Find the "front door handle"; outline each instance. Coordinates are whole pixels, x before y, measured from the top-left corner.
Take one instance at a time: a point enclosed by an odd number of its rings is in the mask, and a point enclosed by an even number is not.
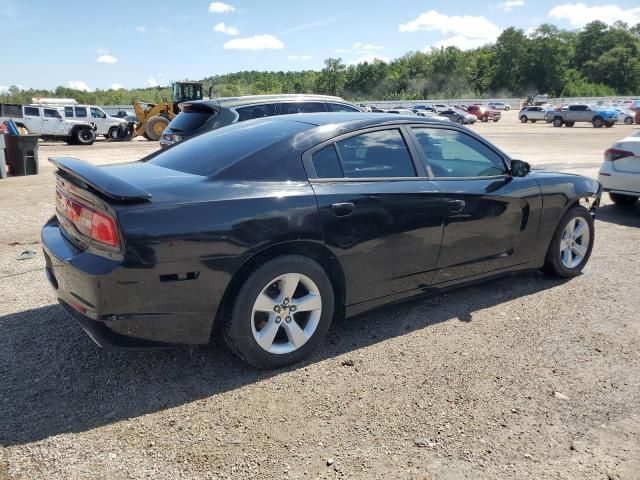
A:
[[[350,202],[343,202],[339,203],[335,203],[330,206],[334,215],[340,217],[348,216],[352,214],[355,208],[354,203]]]
[[[458,199],[456,200],[452,200],[448,201],[449,211],[453,213],[458,213],[465,209],[466,203],[464,200],[460,200]]]

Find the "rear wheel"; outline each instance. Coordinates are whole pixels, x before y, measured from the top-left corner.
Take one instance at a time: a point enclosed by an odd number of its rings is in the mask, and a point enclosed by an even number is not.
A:
[[[146,137],[150,140],[157,141],[161,138],[162,133],[169,124],[169,119],[166,117],[161,115],[157,115],[153,117],[146,121],[145,128]]]
[[[632,125],[633,123],[633,119],[632,117],[628,117],[624,119],[624,123],[627,125]]]
[[[560,117],[555,117],[553,121],[553,126],[556,127],[562,127],[563,123],[564,123],[562,118]]]
[[[464,118],[458,118],[457,123],[461,125],[464,125],[465,123],[465,122]]]
[[[229,348],[244,361],[259,368],[277,368],[297,362],[309,355],[321,342],[331,323],[334,311],[334,294],[332,285],[324,269],[314,261],[306,257],[297,255],[288,255],[276,258],[258,267],[248,278],[238,293],[231,308],[231,316],[225,320],[224,336]]]
[[[520,118],[521,123],[527,123],[528,119],[529,118],[525,115],[522,115]]]
[[[575,124],[575,122],[567,122],[565,123],[566,127],[570,127],[570,128],[574,126]]]
[[[594,128],[599,128],[603,127],[604,123],[603,119],[599,117],[597,117],[593,119],[592,123]]]
[[[486,122],[484,123],[488,122],[488,116],[486,115],[485,114],[482,118],[482,122]]]
[[[530,122],[535,124],[537,120],[530,120],[532,121]]]
[[[95,132],[88,128],[80,128],[75,131],[73,138],[76,144],[85,145],[89,145],[93,144],[96,138]]]
[[[560,221],[550,244],[545,260],[545,264],[543,268],[544,272],[564,277],[573,277],[579,274],[587,263],[592,251],[594,236],[594,223],[589,211],[580,206],[575,206],[565,213]]]
[[[606,122],[605,125],[606,128],[610,128],[614,126],[614,122]]]
[[[639,197],[638,196],[628,195],[609,192],[609,196],[614,204],[622,206],[631,206],[635,204]]]

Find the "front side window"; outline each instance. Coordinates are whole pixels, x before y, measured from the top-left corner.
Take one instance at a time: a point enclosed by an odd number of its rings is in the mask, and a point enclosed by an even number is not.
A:
[[[106,114],[100,109],[95,107],[91,107],[90,109],[90,113],[92,118],[98,118],[98,119],[102,118],[106,118]]]
[[[320,102],[299,102],[295,103],[284,103],[280,104],[280,115],[302,113],[310,113],[325,112],[324,104]]]
[[[24,107],[24,114],[27,116],[32,116],[39,117],[40,115],[39,109],[35,107]]]
[[[238,122],[258,118],[268,117],[276,115],[276,104],[263,104],[259,105],[255,105],[237,108],[236,110],[239,116]]]
[[[435,177],[478,177],[502,175],[506,173],[505,165],[500,155],[476,139],[464,133],[452,130],[429,128],[412,128],[421,147],[425,153],[427,160],[432,172]]]
[[[57,110],[53,109],[44,109],[43,112],[43,116],[46,118],[61,118],[60,114]]]
[[[394,129],[370,132],[354,136],[338,142],[336,144],[345,177],[357,178],[376,177],[415,177],[416,173],[406,144],[399,130]]]
[[[75,117],[80,118],[86,118],[87,116],[87,111],[86,107],[75,107]]]
[[[359,110],[354,107],[348,105],[342,104],[333,103],[329,103],[330,110],[333,112],[360,112],[360,110]]]

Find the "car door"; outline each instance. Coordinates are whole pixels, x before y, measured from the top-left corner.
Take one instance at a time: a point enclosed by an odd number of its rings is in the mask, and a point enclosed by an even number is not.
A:
[[[23,106],[23,117],[22,122],[29,131],[30,132],[35,134],[39,134],[43,133],[43,120],[41,116],[41,112],[39,107]]]
[[[63,122],[60,114],[58,110],[53,108],[42,108],[43,125],[44,133],[51,135],[63,135]]]
[[[495,271],[530,261],[541,216],[542,201],[539,186],[532,177],[512,177],[508,172],[508,160],[499,152],[478,137],[467,132],[443,126],[414,126],[411,130],[435,186],[441,191],[446,208],[446,215],[442,247],[433,284],[438,284],[455,281]]]
[[[425,169],[417,159],[415,148],[407,138],[408,134],[402,127],[386,127],[363,130],[334,139],[306,152],[303,158],[310,182],[316,194],[325,242],[342,264],[347,285],[347,306],[393,294],[427,287],[432,281],[442,239],[444,215],[444,203],[439,191],[424,175]]]
[[[106,135],[108,132],[108,126],[106,122],[107,114],[98,107],[90,107],[89,110],[91,118],[91,123],[95,126],[96,130],[96,134],[102,135]]]

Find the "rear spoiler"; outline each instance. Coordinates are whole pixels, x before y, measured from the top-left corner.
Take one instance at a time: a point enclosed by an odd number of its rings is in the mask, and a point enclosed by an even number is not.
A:
[[[111,199],[120,202],[131,203],[151,200],[151,194],[117,177],[112,175],[103,169],[79,159],[70,157],[50,157],[49,161],[60,170],[91,187],[99,193]]]

